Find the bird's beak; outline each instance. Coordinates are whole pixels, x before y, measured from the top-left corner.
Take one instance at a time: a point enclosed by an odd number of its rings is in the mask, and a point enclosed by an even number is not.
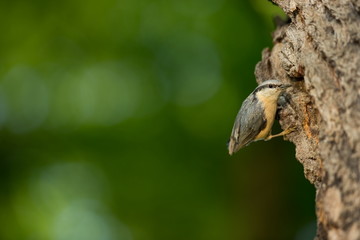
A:
[[[291,87],[293,85],[289,84],[284,84],[280,87],[284,89]]]

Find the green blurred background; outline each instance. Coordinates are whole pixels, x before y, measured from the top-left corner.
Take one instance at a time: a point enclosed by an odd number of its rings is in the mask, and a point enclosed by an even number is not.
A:
[[[266,0],[166,0],[72,0],[56,1],[34,0],[1,0],[0,5],[0,168],[1,173],[0,218],[0,239],[13,240],[207,240],[312,239],[315,230],[314,189],[304,177],[302,167],[295,159],[293,145],[278,138],[268,142],[255,142],[232,157],[228,157],[226,145],[235,116],[243,100],[256,85],[253,72],[264,47],[271,47],[272,18],[282,12]]]

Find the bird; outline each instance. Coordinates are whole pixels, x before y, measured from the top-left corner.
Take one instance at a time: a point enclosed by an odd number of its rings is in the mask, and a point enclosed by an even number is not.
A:
[[[228,144],[228,149],[230,156],[245,146],[249,145],[252,142],[259,140],[269,140],[275,137],[282,136],[290,133],[295,130],[293,128],[289,128],[276,135],[271,135],[271,130],[274,122],[277,109],[277,102],[279,97],[285,90],[287,88],[291,86],[290,84],[285,84],[278,80],[271,79],[265,81],[256,87],[254,91],[244,100],[236,117]]]

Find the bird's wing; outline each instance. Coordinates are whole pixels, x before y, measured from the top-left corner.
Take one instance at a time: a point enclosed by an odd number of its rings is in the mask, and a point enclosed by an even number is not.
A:
[[[231,138],[235,140],[234,152],[245,146],[254,140],[257,135],[266,127],[266,120],[263,109],[260,102],[259,103],[254,95],[250,95],[243,103],[237,115],[234,126],[232,131]]]

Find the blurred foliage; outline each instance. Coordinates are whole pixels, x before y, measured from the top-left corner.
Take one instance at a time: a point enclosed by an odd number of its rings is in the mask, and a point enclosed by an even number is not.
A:
[[[0,4],[0,128],[0,162],[1,180],[0,211],[0,239],[73,240],[160,240],[195,239],[199,240],[272,239],[310,239],[314,233],[314,189],[304,178],[301,165],[294,159],[294,146],[280,138],[267,142],[255,142],[232,157],[227,156],[226,144],[236,114],[243,100],[256,85],[253,73],[255,64],[260,60],[262,48],[271,46],[272,16],[281,12],[268,1],[202,0],[160,0],[48,1],[2,0]]]

